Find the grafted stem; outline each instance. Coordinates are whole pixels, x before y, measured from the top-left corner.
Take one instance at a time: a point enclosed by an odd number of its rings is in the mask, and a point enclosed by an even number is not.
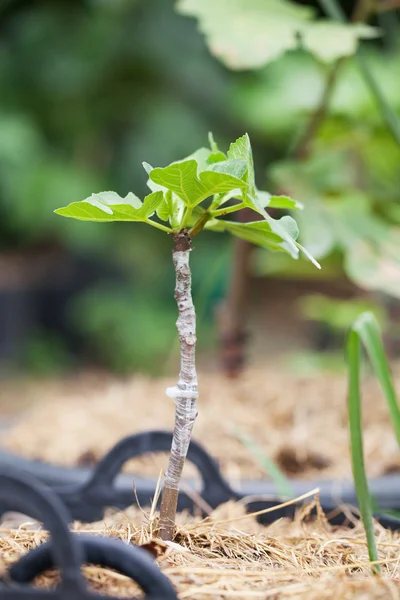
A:
[[[191,249],[191,240],[187,230],[183,230],[174,236],[173,260],[176,277],[175,297],[178,308],[178,318],[176,323],[180,344],[180,371],[177,386],[167,389],[167,395],[173,399],[176,406],[174,432],[168,466],[165,478],[160,511],[160,537],[164,540],[172,540],[174,531],[180,481],[190,442],[193,427],[197,414],[196,402],[198,395],[197,375],[195,361],[196,329],[196,316],[191,293],[191,272],[189,264],[189,257]]]

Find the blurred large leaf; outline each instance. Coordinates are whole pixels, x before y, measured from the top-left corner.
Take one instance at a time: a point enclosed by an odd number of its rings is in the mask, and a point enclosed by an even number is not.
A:
[[[361,287],[368,290],[377,290],[385,292],[387,294],[400,299],[400,229],[394,230],[396,239],[393,241],[376,245],[359,240],[347,254],[345,261],[345,270],[353,281]]]
[[[347,331],[351,326],[357,317],[363,312],[369,311],[373,314],[381,326],[386,326],[387,317],[384,309],[371,299],[365,298],[354,298],[347,300],[334,298],[320,294],[304,295],[299,300],[298,305],[302,316],[307,319],[323,323],[335,331]]]
[[[331,216],[327,213],[326,204],[322,201],[328,191],[331,193],[338,190],[345,184],[349,183],[347,170],[342,168],[336,168],[337,163],[340,167],[345,166],[343,160],[338,163],[336,155],[329,154],[329,156],[324,156],[301,163],[289,160],[271,165],[270,176],[276,186],[286,191],[290,194],[292,190],[296,190],[296,194],[302,201],[306,210],[297,216],[302,241],[310,252],[318,259],[323,258],[332,251],[336,243],[336,237]]]
[[[341,276],[342,272],[342,256],[338,253],[331,254],[324,259],[322,269],[317,271],[314,265],[308,261],[294,262],[288,254],[284,253],[272,253],[268,255],[260,247],[254,254],[254,258],[253,263],[254,271],[257,276],[273,278],[279,277],[284,280],[292,280],[317,281],[333,280],[337,281],[337,278]]]
[[[290,52],[253,74],[252,78],[237,77],[234,81],[234,87],[228,101],[234,117],[242,129],[256,129],[258,133],[268,136],[269,143],[278,141],[286,145],[290,136],[299,134],[304,127],[306,119],[315,111],[322,96],[329,68],[321,65],[310,54],[303,52]],[[334,88],[329,106],[328,122],[332,125],[338,125],[338,119],[342,119],[343,139],[348,142],[353,137],[350,132],[359,129],[365,134],[368,132],[367,125],[371,126],[370,134],[378,133],[378,127],[382,127],[382,120],[374,101],[353,60],[348,60],[342,67]],[[400,105],[400,79],[397,75],[400,68],[400,55],[393,53],[382,54],[377,48],[368,48],[368,61],[375,78],[384,90],[390,104],[399,111]]]
[[[344,268],[349,277],[362,288],[370,290],[380,290],[400,299],[400,228],[394,227],[389,223],[373,212],[370,198],[359,192],[353,191],[343,195],[339,200],[326,204],[326,210],[331,217],[331,221],[335,231],[337,242],[342,248],[345,254]]]
[[[314,198],[307,199],[305,212],[298,215],[297,219],[301,233],[301,237],[302,241],[308,249],[317,259],[321,259],[328,255],[334,248],[337,242],[335,228],[331,218],[326,209],[323,199]]]
[[[306,210],[297,216],[302,240],[311,253],[318,258],[323,258],[338,247],[346,252],[351,252],[352,244],[361,239],[377,242],[383,240],[387,232],[385,222],[373,213],[371,199],[363,193],[353,188],[357,175],[354,167],[348,159],[346,153],[338,153],[329,151],[305,162],[285,161],[271,168],[271,175],[276,184],[289,191],[295,189],[297,194],[304,203]]]
[[[311,24],[299,33],[302,37],[304,48],[325,62],[332,62],[344,56],[351,56],[356,50],[360,39],[368,39],[376,37],[379,35],[377,31],[371,27],[361,24],[341,24],[330,21],[321,21]]]
[[[232,69],[252,69],[261,67],[275,59],[288,50],[293,50],[299,46],[299,36],[304,47],[320,59],[329,62],[354,53],[359,39],[375,37],[377,32],[369,26],[341,24],[335,22],[325,21],[313,22],[314,12],[310,7],[301,7],[287,0],[178,0],[177,5],[178,11],[185,15],[196,17],[199,21],[201,31],[205,34],[212,53]]]
[[[348,153],[338,150],[323,149],[325,150],[303,161],[286,160],[275,163],[269,168],[269,175],[273,182],[281,189],[288,190],[288,193],[295,189],[296,195],[309,197],[310,193],[315,194],[321,194],[325,193],[336,194],[347,188],[352,186],[357,174],[355,166],[352,163]]]
[[[389,224],[373,212],[371,199],[365,194],[357,190],[350,190],[341,194],[339,198],[324,203],[327,216],[330,220],[334,229],[337,242],[349,253],[353,252],[354,244],[361,240],[368,242],[377,246],[383,244],[390,232]]]

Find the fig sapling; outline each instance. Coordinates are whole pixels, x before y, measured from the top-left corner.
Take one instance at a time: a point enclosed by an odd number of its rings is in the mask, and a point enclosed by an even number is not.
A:
[[[59,215],[81,220],[100,222],[126,221],[146,223],[170,235],[173,242],[172,255],[176,279],[175,294],[178,310],[177,328],[180,342],[180,372],[177,384],[167,389],[167,394],[175,403],[175,422],[172,445],[162,493],[160,513],[160,536],[167,541],[173,538],[180,481],[197,413],[198,386],[195,359],[196,335],[196,318],[191,289],[191,273],[189,261],[193,237],[205,229],[212,231],[225,231],[265,248],[289,253],[295,259],[302,250],[318,268],[318,264],[297,241],[298,229],[293,217],[287,216],[274,220],[266,210],[269,206],[289,210],[300,209],[301,205],[287,196],[273,196],[256,188],[250,139],[247,134],[231,144],[226,154],[220,150],[210,133],[209,139],[210,147],[200,149],[188,157],[162,168],[152,168],[147,162],[143,165],[148,175],[148,186],[151,192],[142,201],[131,192],[124,198],[113,192],[97,193],[82,201],[73,203],[55,211]],[[224,218],[244,208],[249,209],[262,216],[262,220],[244,223]]]

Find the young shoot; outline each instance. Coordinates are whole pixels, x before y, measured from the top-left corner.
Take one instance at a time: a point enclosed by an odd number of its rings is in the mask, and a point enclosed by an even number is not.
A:
[[[192,298],[189,258],[192,247],[192,239],[204,229],[217,232],[225,231],[269,250],[286,252],[297,260],[300,250],[319,268],[318,264],[304,248],[297,242],[298,230],[295,220],[288,215],[276,220],[267,213],[267,207],[289,210],[302,209],[301,205],[287,196],[273,196],[256,188],[252,152],[249,138],[246,134],[231,144],[227,153],[221,152],[210,133],[209,139],[210,147],[199,149],[188,157],[162,168],[153,168],[148,163],[143,164],[149,178],[147,183],[150,191],[143,201],[131,192],[123,198],[114,192],[103,192],[95,194],[86,199],[55,211],[59,215],[84,221],[107,222],[121,221],[144,222],[170,235],[172,239],[172,255],[176,278],[175,297],[178,309],[177,327],[180,344],[180,371],[177,384],[167,389],[167,395],[175,402],[175,423],[171,450],[163,488],[160,513],[160,537],[167,541],[173,537],[180,482],[197,412],[198,385],[195,358],[196,334],[196,316]],[[245,208],[250,209],[263,218],[251,222],[242,223],[225,217]]]

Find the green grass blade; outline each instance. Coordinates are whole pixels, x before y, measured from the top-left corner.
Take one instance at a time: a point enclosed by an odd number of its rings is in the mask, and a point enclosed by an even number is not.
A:
[[[350,432],[350,437],[352,468],[358,502],[360,511],[366,534],[369,555],[370,561],[378,561],[378,556],[374,532],[372,512],[372,502],[370,494],[365,470],[363,444],[362,427],[361,393],[360,388],[361,343],[359,334],[353,327],[348,335],[346,351],[347,351],[348,369],[348,409]],[[373,568],[373,573],[379,572],[379,566],[375,565]]]
[[[357,496],[360,510],[366,533],[370,561],[377,561],[377,550],[373,531],[372,508],[373,504],[370,494],[365,470],[362,431],[362,417],[360,379],[361,359],[361,344],[365,347],[370,361],[383,392],[398,441],[400,446],[400,412],[389,364],[385,352],[382,342],[378,323],[374,315],[368,311],[360,315],[353,325],[348,336],[347,345],[348,375],[348,409],[350,429],[352,465]],[[379,571],[379,567],[376,565],[372,568],[375,573]]]
[[[353,329],[359,336],[367,352],[376,376],[378,379],[387,403],[392,423],[394,427],[397,439],[400,447],[400,410],[397,399],[390,367],[388,363],[382,342],[378,322],[372,313],[367,312],[360,315],[354,324]]]
[[[293,489],[289,480],[274,462],[268,457],[248,434],[237,427],[233,429],[236,436],[249,451],[261,467],[271,478],[276,487],[279,494],[284,498],[290,498],[294,497]]]

